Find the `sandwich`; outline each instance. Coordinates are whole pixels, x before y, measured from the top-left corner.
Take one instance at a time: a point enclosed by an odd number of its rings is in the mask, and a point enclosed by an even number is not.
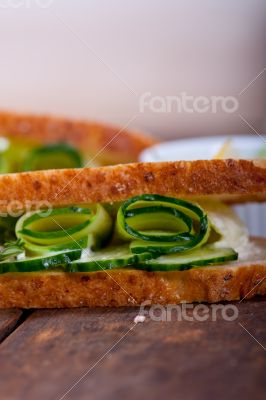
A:
[[[0,257],[0,308],[46,308],[112,306],[137,306],[148,300],[152,304],[176,304],[184,302],[214,302],[238,300],[266,294],[266,239],[249,237],[246,227],[234,212],[230,205],[247,202],[264,202],[266,198],[266,160],[223,160],[162,162],[156,163],[135,163],[90,168],[35,171],[0,175],[0,201],[2,246]]]
[[[134,131],[105,124],[46,116],[16,114],[0,111],[0,136],[8,139],[9,145],[7,149],[1,149],[1,140],[0,143],[0,173],[16,172],[36,169],[65,168],[77,168],[85,165],[92,166],[108,165],[112,164],[134,162],[138,160],[139,153],[148,147],[156,143],[155,139],[147,135]]]

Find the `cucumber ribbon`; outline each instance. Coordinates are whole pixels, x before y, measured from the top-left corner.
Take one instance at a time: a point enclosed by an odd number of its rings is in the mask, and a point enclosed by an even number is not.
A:
[[[201,207],[195,204],[184,200],[153,194],[145,194],[131,198],[123,203],[118,211],[116,229],[117,235],[124,240],[131,241],[130,248],[133,253],[139,254],[145,252],[149,252],[155,255],[175,253],[196,249],[206,243],[209,237],[211,228],[207,215]]]
[[[237,254],[231,247],[216,248],[214,243],[218,234],[212,236],[215,227],[201,206],[188,201],[154,194],[146,194],[134,197],[122,203],[117,212],[116,222],[114,232],[112,218],[101,204],[95,204],[88,207],[75,206],[55,209],[51,211],[30,212],[20,217],[15,226],[16,238],[22,242],[26,253],[26,258],[17,261],[12,259],[9,267],[7,261],[1,264],[3,268],[2,272],[15,271],[34,271],[40,269],[52,269],[58,266],[69,272],[91,272],[106,269],[129,267],[151,271],[164,271],[188,269],[197,266],[211,265],[237,259]],[[68,257],[63,257],[66,252]]]
[[[112,219],[102,205],[98,204],[89,208],[77,207],[60,208],[50,211],[30,212],[25,214],[18,220],[15,228],[16,236],[24,242],[26,251],[35,254],[42,254],[49,252],[57,251],[66,249],[90,247],[104,242],[111,232],[112,228]]]

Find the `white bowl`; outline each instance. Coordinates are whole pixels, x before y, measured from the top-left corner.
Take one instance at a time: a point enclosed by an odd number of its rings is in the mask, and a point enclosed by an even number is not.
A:
[[[225,142],[229,139],[231,139],[230,148],[231,146],[235,158],[255,158],[257,153],[266,145],[262,138],[254,134],[249,136],[226,136],[208,137],[183,139],[159,143],[143,151],[140,155],[140,161],[146,162],[151,161],[165,161],[188,160],[213,159]]]

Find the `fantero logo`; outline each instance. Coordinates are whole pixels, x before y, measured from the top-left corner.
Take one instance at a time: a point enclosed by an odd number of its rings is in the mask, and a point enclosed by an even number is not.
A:
[[[212,304],[207,306],[206,304],[190,304],[186,303],[178,304],[170,304],[165,306],[158,304],[151,304],[151,300],[149,300],[142,303],[140,307],[139,316],[140,317],[148,318],[153,321],[157,322],[186,321],[196,321],[200,322],[211,321],[217,321],[218,319],[222,319],[229,322],[234,321],[238,318],[239,311],[236,305],[232,304]],[[141,318],[141,322],[144,322],[143,318]]]
[[[237,111],[239,107],[239,103],[237,98],[233,96],[212,96],[208,97],[204,96],[194,96],[190,95],[185,92],[181,92],[179,95],[159,96],[152,96],[151,92],[144,92],[139,99],[139,111],[142,113],[149,111],[156,113],[201,113],[216,113],[220,112],[229,113],[233,113]]]
[[[43,217],[48,216],[49,216],[53,208],[51,203],[48,201],[27,201],[23,202],[16,200],[9,202],[7,206],[5,202],[6,201],[0,201],[0,210],[4,210],[5,211],[0,211],[0,216],[1,218],[10,217],[18,218],[19,217],[25,213],[29,212],[33,212],[40,213]]]

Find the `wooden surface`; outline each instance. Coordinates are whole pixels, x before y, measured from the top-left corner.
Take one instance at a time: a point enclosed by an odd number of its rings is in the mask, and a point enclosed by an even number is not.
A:
[[[21,310],[15,310],[17,309],[9,310],[1,310],[0,308],[0,343],[11,333],[18,324],[23,314]]]
[[[198,400],[213,399],[217,400],[232,399],[261,400],[265,398],[266,382],[265,377],[266,353],[262,346],[266,347],[266,317],[265,313],[266,299],[257,300],[236,304],[240,314],[234,322],[224,321],[218,312],[218,321],[177,321],[175,317],[169,322],[156,322],[147,317],[144,323],[134,324],[133,320],[138,313],[139,309],[100,309],[38,310],[23,318],[20,311],[2,311],[0,315],[1,328],[0,332],[6,336],[0,346],[0,357],[1,363],[0,386],[1,399],[10,400],[33,400],[86,399],[101,400],[165,399]],[[76,386],[69,392],[66,392],[77,382]],[[246,333],[242,325],[251,333]]]

